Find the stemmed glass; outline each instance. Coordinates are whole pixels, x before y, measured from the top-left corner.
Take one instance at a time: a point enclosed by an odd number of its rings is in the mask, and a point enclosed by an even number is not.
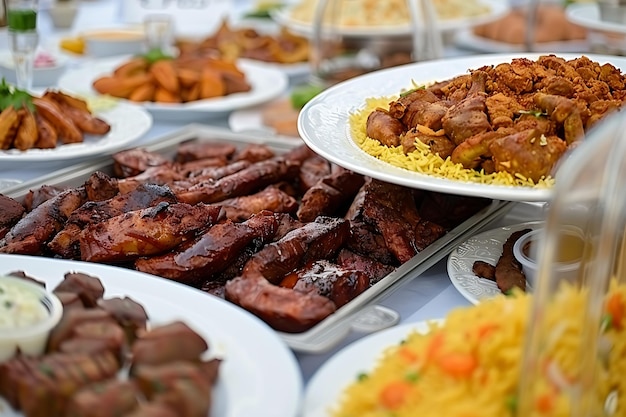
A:
[[[36,25],[38,8],[38,0],[7,0],[6,4],[7,8],[7,12],[9,43],[15,65],[17,82],[18,88],[29,91],[32,87],[34,58],[39,39]]]

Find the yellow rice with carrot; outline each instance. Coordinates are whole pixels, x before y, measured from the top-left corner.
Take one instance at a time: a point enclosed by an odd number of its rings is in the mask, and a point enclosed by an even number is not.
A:
[[[499,297],[470,308],[453,310],[442,324],[430,324],[430,331],[426,334],[413,333],[398,345],[389,348],[370,373],[361,375],[343,392],[339,402],[331,412],[332,417],[498,417],[517,416],[517,385],[522,371],[520,363],[531,303],[531,295],[517,294],[513,297]],[[578,352],[585,299],[584,292],[571,286],[565,286],[545,313],[551,330],[542,358],[541,377],[533,383],[534,392],[530,403],[531,413],[524,417],[570,417],[570,404],[566,398],[566,392],[576,392],[580,371],[580,358]],[[607,354],[596,364],[599,377],[598,397],[601,407],[607,407],[611,413],[595,415],[626,416],[626,286],[614,284],[605,299],[601,340]],[[617,396],[620,400],[607,406],[607,398]]]
[[[455,164],[449,158],[443,159],[438,155],[431,152],[429,146],[416,139],[416,149],[406,154],[401,146],[391,147],[383,145],[378,141],[367,137],[366,130],[366,122],[370,113],[377,108],[389,110],[389,103],[398,97],[380,97],[367,99],[364,108],[350,114],[350,129],[352,137],[362,150],[374,157],[397,167],[411,171],[440,178],[484,184],[508,186],[521,186],[541,188],[551,188],[554,184],[554,179],[550,177],[544,178],[536,183],[518,174],[514,176],[507,172],[498,172],[487,174],[483,171],[464,168],[461,164]]]

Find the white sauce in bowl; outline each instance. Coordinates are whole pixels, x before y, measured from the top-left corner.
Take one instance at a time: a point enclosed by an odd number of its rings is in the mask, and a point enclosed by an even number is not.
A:
[[[40,295],[31,291],[27,288],[10,282],[0,282],[0,329],[13,329],[31,326],[45,320],[50,314],[48,310],[41,301]]]

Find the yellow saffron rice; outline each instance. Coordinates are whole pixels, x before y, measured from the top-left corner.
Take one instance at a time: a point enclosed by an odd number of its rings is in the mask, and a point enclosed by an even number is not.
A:
[[[501,296],[472,307],[459,308],[451,312],[444,322],[432,322],[428,333],[412,333],[401,343],[387,349],[370,373],[360,375],[345,390],[331,412],[332,417],[511,417],[518,415],[517,390],[521,372],[521,361],[532,296],[517,293],[514,297]],[[550,332],[540,359],[541,367],[540,376],[533,382],[533,392],[529,404],[532,411],[524,417],[570,417],[570,405],[565,392],[577,393],[581,367],[580,348],[586,345],[581,336],[587,292],[566,284],[544,312]],[[596,364],[598,383],[595,391],[600,407],[604,408],[607,398],[616,395],[619,399],[613,413],[606,415],[626,416],[626,286],[614,282],[605,299],[601,343],[605,353]]]
[[[520,186],[542,188],[551,188],[554,184],[554,179],[550,177],[543,178],[537,183],[518,174],[514,176],[506,172],[499,172],[488,174],[484,172],[470,169],[465,169],[462,165],[451,162],[450,158],[443,159],[436,154],[432,153],[427,145],[416,139],[416,150],[405,155],[402,146],[390,147],[383,145],[378,141],[367,137],[366,130],[366,122],[370,113],[377,108],[389,110],[389,103],[398,97],[367,98],[365,108],[350,114],[350,129],[352,137],[362,150],[374,157],[397,167],[422,174],[453,180],[485,184],[507,186]]]

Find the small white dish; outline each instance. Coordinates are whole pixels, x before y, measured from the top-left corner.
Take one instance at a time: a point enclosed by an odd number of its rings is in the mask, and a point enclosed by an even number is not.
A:
[[[63,312],[63,305],[57,297],[42,286],[24,279],[8,276],[0,276],[0,299],[2,300],[0,326],[0,363],[10,359],[19,351],[27,355],[39,355],[44,352],[48,335],[61,319]]]
[[[145,36],[142,30],[131,28],[115,28],[111,29],[100,29],[82,32],[80,36],[84,40],[86,52],[89,56],[98,58],[122,55],[129,55],[141,53],[144,49],[145,40]]]
[[[47,87],[54,86],[66,70],[68,61],[67,57],[59,54],[55,54],[47,52],[37,52],[35,59],[35,65],[33,71],[33,87]],[[8,83],[15,84],[17,81],[13,56],[9,50],[0,51],[0,73]],[[53,62],[46,62],[49,58]]]

